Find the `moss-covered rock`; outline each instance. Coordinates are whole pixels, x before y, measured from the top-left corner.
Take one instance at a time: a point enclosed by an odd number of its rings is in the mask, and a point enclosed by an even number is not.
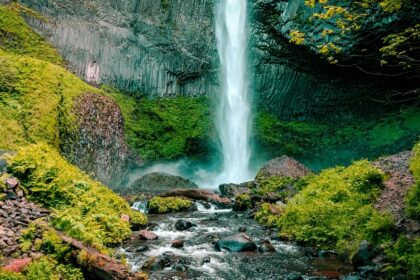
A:
[[[211,139],[215,137],[215,131],[213,127],[213,118],[210,109],[210,101],[205,97],[186,97],[180,96],[169,98],[158,98],[154,99],[138,98],[117,91],[109,88],[105,88],[112,98],[113,97],[119,105],[124,116],[125,122],[126,139],[131,149],[137,156],[146,161],[159,160],[168,160],[177,159],[183,156],[204,158],[209,155],[210,143]]]
[[[130,236],[131,232],[129,223],[121,219],[121,215],[126,214],[132,217],[137,222],[146,223],[146,217],[139,212],[130,209],[126,201],[98,182],[93,180],[74,166],[68,163],[60,156],[58,152],[46,144],[38,144],[18,149],[17,154],[9,158],[9,171],[21,180],[21,184],[31,199],[53,210],[51,221],[54,227],[77,239],[81,240],[100,250],[106,250],[107,246],[118,244]]]
[[[234,210],[239,211],[244,211],[248,209],[250,209],[254,207],[254,203],[250,195],[248,194],[242,194],[235,197]]]
[[[179,197],[164,197],[154,196],[149,202],[149,212],[152,213],[162,214],[167,213],[179,212],[183,211],[190,210],[193,205],[192,201],[188,199]]]

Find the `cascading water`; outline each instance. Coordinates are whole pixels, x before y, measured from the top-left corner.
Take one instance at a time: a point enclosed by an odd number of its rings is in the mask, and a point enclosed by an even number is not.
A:
[[[248,43],[247,20],[247,0],[221,0],[218,7],[216,22],[216,34],[221,67],[222,95],[220,98],[218,111],[217,126],[219,137],[222,145],[223,159],[223,171],[217,181],[224,183],[240,183],[249,180],[252,176],[250,170],[250,159],[251,155],[250,140],[250,128],[251,114],[248,84],[247,66],[247,49]]]

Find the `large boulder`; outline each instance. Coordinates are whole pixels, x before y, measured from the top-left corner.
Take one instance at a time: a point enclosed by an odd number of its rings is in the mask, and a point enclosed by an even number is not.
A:
[[[276,176],[279,177],[289,177],[294,179],[298,179],[303,177],[311,173],[309,169],[299,162],[293,158],[286,156],[283,156],[276,158],[269,161],[260,169],[257,175],[257,178],[267,178]]]
[[[237,196],[243,194],[247,194],[250,192],[250,188],[249,186],[253,187],[253,182],[246,182],[248,183],[238,184],[232,184],[234,183],[227,184],[223,184],[219,185],[219,190],[222,196],[236,197]]]
[[[134,182],[131,186],[124,190],[123,193],[128,194],[143,194],[158,195],[170,191],[177,189],[198,189],[198,186],[193,182],[187,179],[177,176],[172,175],[165,173],[158,172],[154,173],[147,174],[142,177]]]
[[[257,246],[252,240],[249,236],[243,233],[240,233],[235,235],[224,238],[217,241],[215,245],[215,249],[218,250],[225,249],[229,251],[236,252],[255,251],[257,250]]]

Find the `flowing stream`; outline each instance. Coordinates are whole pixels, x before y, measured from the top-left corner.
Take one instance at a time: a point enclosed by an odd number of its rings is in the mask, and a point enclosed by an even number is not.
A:
[[[249,164],[251,155],[250,140],[250,131],[251,113],[247,71],[248,67],[247,62],[247,48],[248,44],[247,19],[247,0],[221,0],[218,6],[216,18],[216,31],[217,43],[221,66],[222,94],[220,98],[218,111],[217,126],[220,140],[222,145],[223,159],[223,171],[218,180],[221,183],[242,183],[252,178]]]

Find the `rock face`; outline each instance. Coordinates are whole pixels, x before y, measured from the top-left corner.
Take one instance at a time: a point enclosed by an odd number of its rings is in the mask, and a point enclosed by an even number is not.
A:
[[[142,177],[134,182],[131,186],[121,192],[128,194],[139,194],[143,193],[152,195],[156,195],[160,194],[177,189],[198,189],[198,186],[194,183],[190,181],[179,176],[176,176],[164,173],[150,173]]]
[[[93,0],[88,2],[72,0],[20,0],[25,4],[48,18],[48,22],[33,18],[27,19],[31,26],[46,37],[58,48],[74,72],[93,84],[106,83],[124,90],[141,92],[149,96],[194,95],[208,94],[215,95],[220,91],[217,76],[219,65],[216,45],[214,16],[217,0],[176,0],[172,1],[138,0]],[[265,109],[285,119],[304,120],[326,120],[344,119],[357,115],[363,116],[378,112],[384,106],[378,106],[370,100],[383,92],[381,81],[367,84],[364,80],[347,69],[343,73],[314,57],[310,51],[291,45],[286,37],[292,28],[297,15],[308,12],[303,0],[260,0],[249,1],[250,21],[250,49],[253,91],[255,95],[254,100]]]
[[[110,97],[92,93],[86,93],[75,100],[73,112],[76,116],[78,125],[78,130],[76,133],[63,137],[61,148],[64,154],[68,160],[86,172],[94,175],[94,177],[106,185],[115,186],[121,183],[127,172],[127,162],[129,154],[124,135],[124,120],[119,107]]]
[[[218,240],[215,245],[216,250],[226,249],[227,250],[234,252],[254,251],[258,250],[256,245],[247,235],[243,233],[239,233],[239,234]]]
[[[303,177],[311,173],[311,171],[303,165],[296,160],[292,158],[285,156],[281,156],[283,157],[276,158],[269,161],[258,171],[257,177],[265,177],[265,178],[274,176],[283,177],[289,177],[294,179],[298,179]]]
[[[176,94],[198,95],[213,92],[216,85],[214,69],[218,60],[213,26],[214,0],[177,0],[173,1],[137,0],[93,0],[88,2],[72,0],[23,0],[21,2],[38,11],[50,19],[49,23],[30,18],[30,23],[35,29],[48,37],[70,63],[70,67],[77,75],[94,84],[103,83],[110,84],[124,90],[142,92],[151,96],[168,96]]]

